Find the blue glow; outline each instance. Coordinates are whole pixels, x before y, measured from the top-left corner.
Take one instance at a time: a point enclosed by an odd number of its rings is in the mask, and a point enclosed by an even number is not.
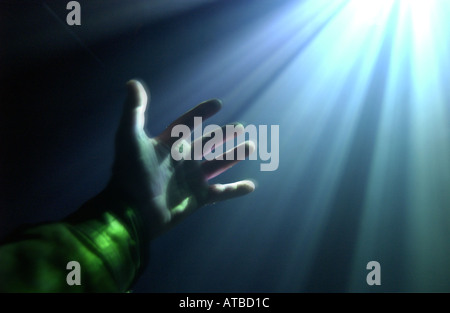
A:
[[[252,123],[280,124],[280,170],[276,173],[260,174],[250,164],[247,168],[249,177],[256,177],[259,182],[255,195],[242,200],[238,205],[250,209],[236,211],[231,218],[228,210],[215,212],[229,228],[226,238],[233,238],[235,231],[250,221],[254,223],[239,232],[241,239],[256,233],[257,242],[247,239],[253,248],[235,248],[234,253],[249,253],[253,270],[238,273],[243,281],[251,280],[265,270],[278,277],[276,288],[280,291],[316,290],[316,284],[330,276],[347,286],[345,290],[358,291],[369,290],[365,282],[365,265],[373,259],[381,262],[387,291],[448,291],[450,255],[449,237],[450,199],[446,190],[450,180],[449,94],[446,84],[449,78],[449,47],[447,19],[450,12],[450,2],[413,0],[323,1],[288,2],[263,18],[248,23],[246,27],[185,63],[184,72],[187,76],[180,75],[176,85],[186,89],[172,97],[193,96],[188,92],[199,86],[211,93],[223,91],[225,121],[237,116]],[[221,251],[228,241],[222,241],[207,259],[212,265],[225,257]],[[251,261],[272,259],[274,249],[282,255],[272,269]],[[265,195],[272,195],[256,208],[255,201]],[[276,234],[288,234],[289,240]],[[205,234],[212,230],[205,226]],[[335,290],[331,283],[328,290]]]
[[[260,172],[259,162],[245,161],[215,179],[222,184],[252,177],[258,182],[254,194],[203,209],[154,242],[148,274],[140,282],[142,290],[157,292],[228,292],[375,291],[450,291],[450,192],[450,88],[449,0],[313,0],[233,1],[229,0],[159,1],[136,0],[115,6],[104,6],[99,14],[86,15],[85,24],[77,33],[87,44],[132,29],[134,33],[123,42],[94,46],[93,50],[121,84],[135,75],[148,83],[152,96],[146,121],[149,134],[157,134],[176,117],[203,100],[216,97],[223,99],[224,108],[208,122],[220,125],[237,120],[257,125],[280,125],[280,164],[276,172]],[[105,79],[105,94],[111,95],[99,114],[106,130],[113,126],[113,103],[120,107],[122,84],[113,89]],[[383,284],[375,289],[366,285],[366,264],[370,261],[381,262]],[[88,65],[78,80],[91,88],[107,75],[93,75]],[[108,145],[106,138],[100,146],[95,136],[87,136],[95,147]],[[73,154],[81,164],[72,169],[84,168],[92,159],[78,160],[78,154]],[[99,4],[87,1],[85,13]],[[107,161],[97,165],[107,173]],[[43,32],[43,38],[54,38],[53,33]],[[88,156],[100,154],[92,147]],[[48,179],[47,175],[39,175],[36,181]],[[99,117],[90,121],[97,126]]]

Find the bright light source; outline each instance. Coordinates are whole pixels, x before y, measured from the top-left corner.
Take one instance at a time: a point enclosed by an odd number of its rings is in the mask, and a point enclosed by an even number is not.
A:
[[[357,27],[369,27],[380,26],[384,25],[387,16],[391,10],[396,0],[352,0],[347,7],[348,11],[352,16],[349,20]]]

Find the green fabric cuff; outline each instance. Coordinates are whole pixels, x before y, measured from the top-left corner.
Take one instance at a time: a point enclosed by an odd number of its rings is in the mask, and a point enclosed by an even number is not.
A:
[[[85,245],[89,246],[91,250],[101,259],[115,282],[119,291],[125,291],[129,290],[144,269],[148,262],[148,256],[149,244],[141,216],[138,211],[123,203],[117,196],[110,192],[104,191],[96,197],[90,200],[72,215],[68,217],[65,221],[71,225],[73,231]]]

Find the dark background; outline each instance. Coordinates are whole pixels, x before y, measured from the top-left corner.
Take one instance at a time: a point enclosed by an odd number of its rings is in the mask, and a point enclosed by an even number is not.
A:
[[[65,23],[67,1],[0,1],[1,56],[0,135],[0,235],[4,236],[19,225],[63,218],[101,190],[108,180],[113,156],[113,141],[125,95],[124,83],[132,78],[142,79],[150,89],[152,101],[147,116],[147,132],[155,135],[179,115],[203,100],[226,96],[227,90],[240,85],[240,77],[235,75],[233,80],[221,80],[224,73],[218,70],[209,76],[201,74],[205,49],[210,58],[243,29],[257,21],[262,23],[278,8],[291,5],[292,1],[238,0],[216,1],[139,1],[112,1],[88,0],[80,2],[82,10],[82,25],[70,27]],[[258,164],[240,164],[219,179],[229,181],[257,176],[258,190],[244,200],[233,200],[199,211],[174,230],[152,242],[150,266],[136,286],[136,291],[153,292],[258,292],[347,291],[357,267],[358,291],[408,291],[405,278],[409,270],[404,266],[405,256],[403,214],[406,207],[404,192],[406,163],[393,170],[397,196],[391,205],[396,208],[390,220],[380,226],[380,233],[390,233],[383,240],[385,250],[376,250],[362,263],[352,263],[357,242],[368,174],[373,155],[373,144],[380,115],[379,103],[384,87],[382,77],[389,67],[386,62],[393,39],[387,36],[377,64],[377,71],[373,78],[344,170],[332,199],[330,214],[324,217],[321,234],[315,238],[316,231],[299,222],[309,215],[302,208],[311,205],[313,189],[327,143],[318,144],[318,155],[302,176],[297,178],[284,156],[301,151],[301,140],[292,137],[293,146],[280,146],[280,169],[272,173],[258,173]],[[222,115],[211,121],[221,123],[238,120],[257,96],[278,74],[274,71],[254,89],[225,104]],[[373,258],[383,264],[383,286],[371,290],[365,283],[365,265]],[[282,132],[290,126],[282,122],[283,105],[277,104],[269,114],[254,114],[253,124],[280,124]],[[333,136],[333,124],[324,129],[323,137]],[[307,254],[312,263],[306,264],[301,261]],[[444,283],[429,290],[448,288]],[[286,184],[285,179],[294,176],[292,183]],[[248,67],[259,67],[250,61]],[[296,241],[299,233],[304,241]],[[401,151],[398,158],[406,157]]]
[[[79,1],[82,9],[82,25],[70,27],[65,23],[67,1],[0,1],[1,63],[0,163],[1,221],[0,235],[5,235],[20,225],[60,219],[77,209],[82,203],[102,190],[108,180],[113,157],[113,141],[125,95],[125,82],[132,78],[141,79],[150,89],[152,100],[151,115],[147,114],[147,130],[155,135],[176,117],[201,101],[220,96],[229,86],[220,86],[220,90],[204,90],[200,84],[195,90],[177,91],[186,83],[177,79],[179,72],[197,65],[192,59],[207,47],[217,46],[225,38],[230,38],[241,28],[256,19],[262,19],[280,4],[273,1],[193,1],[194,5],[181,1],[90,1]],[[229,251],[240,240],[238,234],[234,234],[235,240],[222,242],[223,229],[212,226],[207,239],[194,233],[201,224],[223,225],[218,212],[222,215],[234,214],[232,209],[239,209],[239,202],[234,200],[211,211],[196,214],[184,224],[152,245],[152,260],[147,272],[137,285],[136,291],[164,292],[255,291],[278,291],[271,281],[277,274],[270,269],[272,261],[268,258],[256,276],[248,270],[251,263],[262,261],[252,254],[259,250],[252,242],[256,241],[262,248],[266,243],[249,234],[236,253],[248,252],[248,265],[241,266],[240,258],[231,257],[213,265],[201,258],[217,250]],[[237,110],[227,112],[228,119],[221,118],[221,122],[237,120],[251,96],[246,96],[234,105]],[[144,7],[147,15],[139,18],[139,8],[123,13],[133,5]],[[242,178],[237,170],[228,175],[228,182]],[[245,228],[246,221],[242,219],[239,227]]]

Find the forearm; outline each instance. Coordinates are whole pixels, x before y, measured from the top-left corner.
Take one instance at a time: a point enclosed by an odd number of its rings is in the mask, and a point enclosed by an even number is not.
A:
[[[25,292],[122,292],[128,290],[141,271],[146,262],[146,254],[148,243],[141,241],[144,237],[140,219],[134,210],[128,207],[111,192],[103,192],[82,206],[77,212],[59,223],[50,223],[28,228],[16,234],[6,243],[0,246],[0,291]],[[65,278],[69,272],[66,268],[69,261],[77,261],[81,268],[81,285],[68,285]]]

